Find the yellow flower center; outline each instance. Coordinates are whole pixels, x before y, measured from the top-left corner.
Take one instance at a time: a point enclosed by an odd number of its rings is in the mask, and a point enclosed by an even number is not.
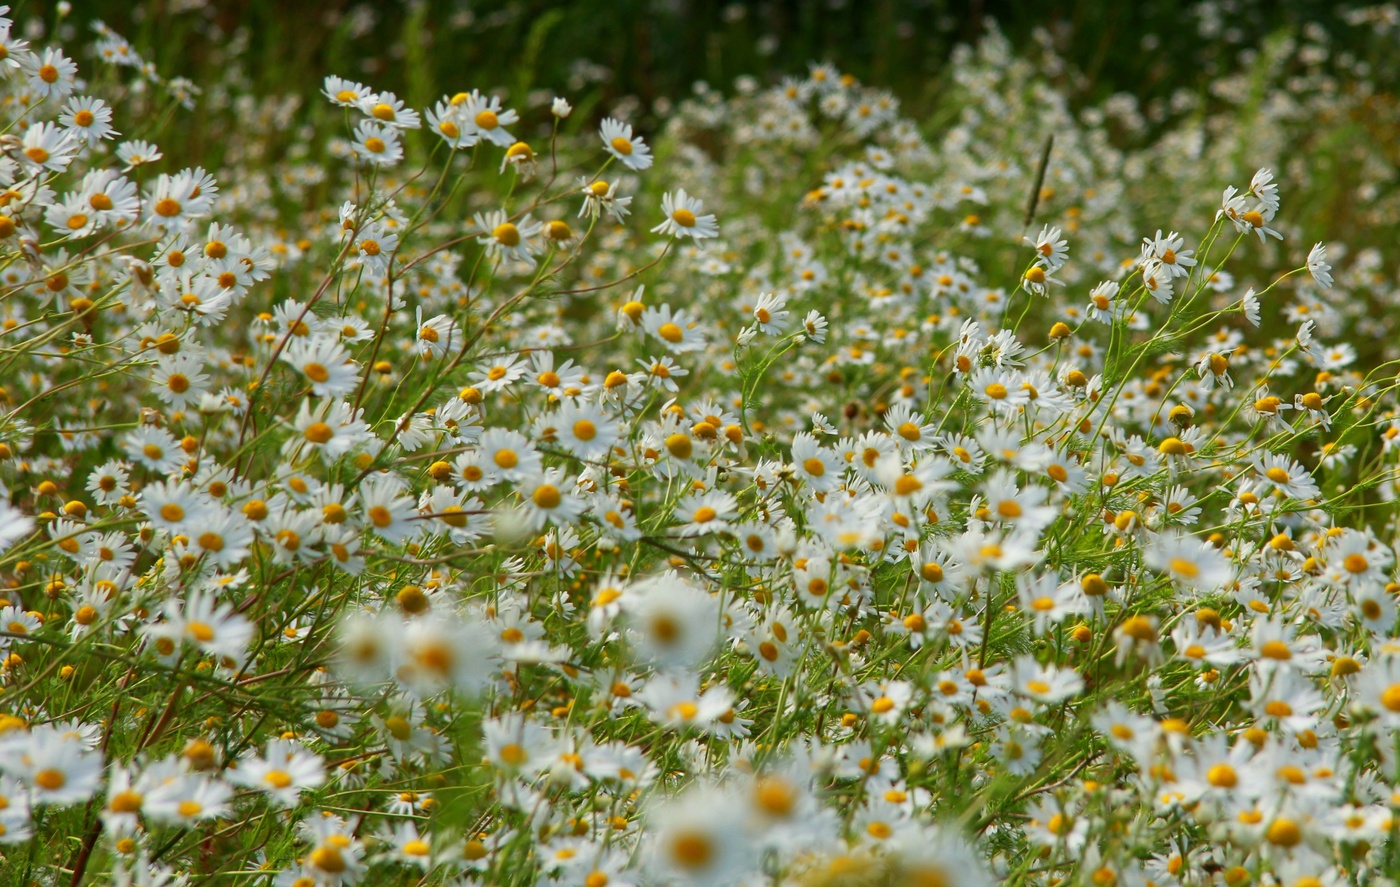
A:
[[[515,247],[519,245],[521,241],[521,236],[518,228],[513,223],[505,222],[493,228],[492,236],[499,243],[507,247]]]
[[[1199,575],[1199,567],[1192,561],[1180,557],[1172,558],[1169,565],[1172,572],[1188,578],[1193,578]]]
[[[532,499],[537,507],[547,510],[556,508],[562,503],[562,495],[555,486],[545,484],[538,487],[532,495]]]
[[[683,868],[698,871],[709,866],[715,854],[715,849],[709,836],[699,832],[681,832],[672,838],[670,845],[672,859]]]
[[[36,785],[43,789],[50,791],[55,791],[62,788],[67,782],[66,776],[61,770],[55,769],[45,769],[39,771],[34,778]]]
[[[271,770],[264,775],[264,781],[276,789],[284,789],[290,787],[293,782],[291,775],[285,771],[279,770]]]
[[[1238,782],[1238,775],[1234,768],[1228,764],[1221,763],[1213,766],[1207,771],[1207,780],[1210,785],[1219,788],[1234,788]]]
[[[1381,693],[1380,700],[1382,706],[1391,712],[1400,713],[1400,684],[1393,684]]]

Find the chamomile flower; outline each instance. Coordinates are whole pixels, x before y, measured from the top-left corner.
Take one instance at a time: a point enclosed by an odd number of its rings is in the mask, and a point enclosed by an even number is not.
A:
[[[117,149],[117,155],[124,165],[123,171],[128,172],[138,167],[151,164],[163,158],[163,154],[157,146],[152,143],[142,140],[133,140],[121,143]]]
[[[1054,705],[1072,698],[1084,688],[1083,679],[1072,670],[1040,665],[1032,657],[1024,656],[1017,659],[1014,664],[1012,685],[1016,692],[1046,705]]]
[[[293,337],[282,350],[279,359],[301,374],[312,393],[319,397],[340,397],[353,393],[359,384],[359,372],[343,345],[337,339],[327,336],[309,336],[299,338]]]
[[[66,130],[53,123],[46,122],[31,125],[24,133],[19,154],[22,160],[36,168],[56,172],[61,172],[67,169],[74,159],[82,142],[76,139]]]
[[[1144,267],[1155,266],[1159,268],[1172,278],[1187,276],[1196,264],[1193,250],[1183,249],[1185,241],[1176,231],[1164,236],[1159,228],[1154,238],[1144,238],[1142,246],[1140,261]]]
[[[563,468],[551,468],[536,476],[522,478],[517,484],[523,517],[526,526],[536,531],[546,525],[565,526],[576,522],[586,507],[586,502],[574,493],[571,484],[566,481]]]
[[[623,612],[636,640],[638,653],[645,659],[664,667],[694,668],[711,652],[719,639],[719,614],[717,602],[701,589],[672,573],[634,583],[629,590]]]
[[[672,353],[686,353],[705,349],[705,338],[697,321],[691,318],[685,310],[673,311],[670,306],[665,304],[646,308],[641,319],[641,324],[644,331],[660,342],[661,346]]]
[[[640,137],[634,136],[632,126],[612,118],[605,118],[600,127],[599,133],[607,152],[628,168],[637,171],[645,170],[651,167],[653,160],[650,149]]]
[[[697,241],[718,236],[719,231],[716,217],[712,214],[702,214],[703,202],[687,194],[684,188],[663,195],[662,205],[665,221],[650,230],[663,236],[679,238],[690,237]]]
[[[512,109],[503,109],[500,98],[493,96],[484,96],[474,89],[461,104],[461,113],[465,123],[478,137],[501,147],[508,147],[517,140],[504,128],[518,122],[520,116]]]
[[[594,460],[606,457],[620,438],[620,430],[616,422],[603,410],[596,405],[564,403],[555,417],[559,443],[579,457],[586,460]]]
[[[334,104],[347,108],[352,108],[363,111],[367,103],[375,97],[374,92],[362,84],[332,75],[328,75],[323,79],[322,94]]]
[[[73,138],[92,144],[120,135],[111,125],[113,113],[111,108],[101,99],[89,97],[72,97],[65,103],[63,111],[60,115],[59,122]]]
[[[1233,572],[1229,563],[1219,551],[1188,536],[1182,535],[1164,535],[1152,541],[1144,550],[1144,561],[1147,565],[1183,585],[1202,591],[1213,591],[1224,585],[1230,578]]]
[[[73,92],[76,87],[78,68],[75,62],[65,56],[61,50],[55,47],[50,47],[43,50],[24,55],[21,67],[28,78],[27,87],[30,93],[38,99],[53,99],[59,102]]]
[[[324,761],[292,740],[276,739],[267,743],[263,756],[242,757],[234,769],[227,771],[227,778],[236,784],[265,793],[272,802],[280,806],[289,807],[295,806],[304,792],[318,788],[325,780]]]
[[[474,218],[474,224],[482,234],[476,241],[485,247],[490,255],[519,261],[532,268],[536,265],[535,256],[539,250],[536,241],[543,229],[542,223],[536,221],[528,214],[512,221],[503,210],[495,210],[484,214],[478,213]]]
[[[361,102],[360,106],[369,117],[393,127],[404,130],[417,129],[421,127],[421,118],[417,112],[405,106],[404,102],[392,93],[386,91]]]
[[[1331,267],[1326,260],[1326,254],[1327,248],[1326,244],[1319,242],[1310,250],[1306,262],[1309,273],[1317,284],[1324,289],[1330,289],[1333,285],[1333,278],[1331,274]]]
[[[735,816],[736,802],[718,791],[699,786],[673,799],[658,803],[651,813],[647,852],[657,869],[673,880],[692,887],[722,887],[742,882],[758,860],[744,817]]]
[[[30,802],[36,805],[68,806],[87,801],[98,791],[102,782],[103,766],[101,754],[87,749],[82,743],[64,739],[51,727],[39,727],[17,740],[7,740],[3,746],[4,754],[0,756],[0,770],[23,782],[30,789]]]
[[[1319,488],[1309,472],[1301,465],[1288,457],[1272,453],[1266,453],[1254,463],[1255,470],[1282,494],[1294,499],[1309,500],[1318,498],[1320,494]]]
[[[680,536],[695,536],[728,531],[730,523],[737,514],[738,504],[732,495],[724,491],[713,490],[688,496],[680,501],[675,509],[675,518],[682,523],[678,528]]]
[[[363,120],[355,129],[352,141],[352,149],[355,156],[366,165],[376,167],[390,167],[396,165],[404,157],[399,128],[372,120]]]
[[[1061,229],[1057,227],[1051,227],[1047,225],[1043,227],[1039,235],[1035,238],[1025,237],[1025,243],[1033,247],[1037,255],[1035,262],[1050,272],[1056,271],[1064,265],[1068,254],[1068,242],[1061,238]]]

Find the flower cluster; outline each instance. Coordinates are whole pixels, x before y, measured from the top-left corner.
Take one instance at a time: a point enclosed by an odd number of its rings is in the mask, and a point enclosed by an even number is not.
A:
[[[824,64],[769,88],[699,89],[650,133],[624,114],[580,122],[568,100],[458,91],[418,111],[393,94],[331,75],[300,120],[326,137],[275,161],[256,148],[295,108],[269,103],[259,126],[231,134],[230,169],[156,169],[165,151],[138,139],[160,88],[176,109],[198,98],[193,84],[161,78],[119,35],[99,26],[92,79],[59,48],[28,46],[0,15],[0,152],[0,798],[0,868],[33,879],[158,884],[228,878],[288,887],[352,884],[552,885],[1385,884],[1395,871],[1400,679],[1395,533],[1400,424],[1393,346],[1377,335],[1395,315],[1395,268],[1379,250],[1318,243],[1294,219],[1282,148],[1299,120],[1286,102],[1208,156],[1203,133],[1227,128],[1201,110],[1192,166],[1177,132],[1148,140],[1143,109],[1118,95],[1077,115],[992,33],[954,57],[952,112],[935,133],[902,116],[898,100]],[[1342,102],[1324,83],[1300,78],[1296,102]]]

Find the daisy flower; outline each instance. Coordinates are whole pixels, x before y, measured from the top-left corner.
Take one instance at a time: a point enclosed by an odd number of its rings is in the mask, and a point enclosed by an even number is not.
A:
[[[469,377],[470,385],[483,393],[489,393],[505,390],[525,375],[528,366],[515,353],[503,357],[497,362],[483,368],[474,370]]]
[[[30,93],[40,99],[46,98],[63,99],[73,92],[76,87],[78,68],[75,62],[65,56],[59,48],[50,47],[38,52],[34,52],[23,57],[22,68],[28,77],[27,87]]]
[[[364,120],[355,128],[352,146],[353,153],[367,165],[385,167],[393,166],[403,158],[403,149],[398,128],[371,120]]]
[[[333,75],[329,75],[324,78],[322,92],[332,103],[343,107],[364,110],[365,104],[373,99],[375,95],[373,91],[362,84]]]
[[[669,305],[648,307],[644,312],[641,319],[641,326],[646,333],[661,342],[662,346],[672,353],[685,353],[702,350],[705,346],[705,337],[699,329],[699,322],[691,318],[684,309],[673,311]]]
[[[559,444],[584,460],[597,460],[605,458],[620,438],[620,428],[599,406],[565,403],[560,408],[554,419]]]
[[[1144,548],[1144,562],[1150,567],[1170,577],[1178,583],[1202,591],[1213,591],[1224,585],[1233,576],[1233,570],[1228,560],[1213,547],[1187,535],[1164,535],[1152,541]]]
[[[501,100],[494,96],[482,96],[477,90],[473,90],[464,100],[461,106],[463,119],[477,136],[501,147],[508,147],[515,142],[514,137],[504,128],[518,122],[519,116],[515,110],[503,110]]]
[[[1065,263],[1068,251],[1068,242],[1061,238],[1061,228],[1045,225],[1037,238],[1025,237],[1025,243],[1032,246],[1037,254],[1036,263],[1052,273],[1062,267]]]
[[[707,658],[719,640],[719,602],[688,581],[672,572],[635,583],[628,589],[623,610],[636,642],[636,650],[642,658],[662,667],[693,668]]]
[[[186,462],[187,456],[181,447],[179,441],[165,429],[149,425],[143,425],[126,435],[123,442],[128,459],[160,475],[171,474]]]
[[[150,142],[142,140],[133,140],[119,144],[116,153],[118,158],[124,165],[122,170],[128,172],[137,167],[153,163],[163,158],[163,154],[157,146]]]
[[[515,259],[533,268],[536,264],[535,256],[538,251],[537,239],[543,230],[543,225],[528,214],[512,223],[503,209],[475,214],[474,225],[484,234],[477,238],[477,243],[485,247],[488,254],[497,257]]]
[[[646,852],[658,872],[664,873],[671,879],[694,887],[732,885],[746,882],[757,864],[757,851],[752,841],[752,833],[743,817],[734,815],[740,802],[718,789],[702,785],[657,805],[650,814]]]
[[[418,112],[407,107],[403,101],[390,92],[385,91],[370,99],[363,102],[362,107],[366,114],[376,120],[396,128],[404,130],[421,128],[421,120]]]
[[[317,397],[342,397],[352,393],[359,383],[359,372],[343,345],[335,338],[328,336],[292,337],[278,358],[302,374],[311,387],[311,392]]]
[[[1331,267],[1326,260],[1327,245],[1319,241],[1310,251],[1307,257],[1306,264],[1310,274],[1318,285],[1324,289],[1330,289],[1333,285],[1333,279],[1331,273]]]
[[[759,331],[769,335],[781,335],[786,328],[790,318],[790,312],[786,309],[787,301],[785,297],[772,293],[763,293],[759,297],[753,309],[752,314]]]
[[[716,489],[707,492],[686,496],[676,507],[675,518],[683,523],[677,528],[680,536],[695,536],[728,531],[730,527],[730,521],[737,515],[738,503],[731,494]]]
[[[142,812],[154,821],[165,824],[190,826],[201,821],[223,817],[229,812],[233,789],[226,783],[195,774],[172,775],[153,786],[144,797]]]
[[[165,621],[145,627],[145,634],[152,639],[151,645],[158,657],[164,660],[172,660],[181,643],[188,643],[201,651],[218,659],[241,663],[254,633],[254,625],[233,611],[232,607],[218,604],[212,594],[195,591],[189,593],[186,599],[172,598],[163,605]]]
[[[1054,705],[1072,698],[1083,690],[1084,680],[1073,670],[1040,665],[1031,655],[1019,657],[1014,663],[1012,685],[1016,692],[1047,705]]]
[[[66,170],[76,155],[82,142],[77,140],[66,130],[51,122],[33,124],[25,130],[21,143],[20,158],[38,168],[58,172]]]
[[[87,749],[83,743],[65,739],[51,727],[39,727],[17,740],[6,741],[0,759],[0,770],[24,782],[30,789],[32,803],[69,806],[88,800],[98,791],[102,783],[103,769],[102,755]]]
[[[1197,261],[1193,258],[1194,251],[1183,249],[1185,241],[1176,231],[1164,236],[1159,228],[1154,238],[1144,238],[1140,262],[1145,266],[1155,264],[1159,265],[1172,278],[1187,276]]]
[[[523,479],[517,484],[526,525],[536,532],[548,523],[558,526],[575,523],[586,508],[586,502],[572,492],[572,485],[565,482],[564,468],[549,468],[536,477]]]
[[[712,214],[700,215],[703,209],[703,202],[688,195],[683,188],[663,195],[662,205],[665,221],[650,230],[654,233],[659,233],[665,236],[681,238],[691,237],[697,241],[718,236],[718,228],[716,217]]]
[[[654,163],[650,149],[640,137],[634,137],[632,126],[612,118],[605,118],[600,127],[600,136],[608,153],[632,170],[641,171],[649,168]]]
[[[1254,463],[1255,470],[1270,482],[1279,491],[1290,498],[1307,501],[1320,497],[1320,489],[1308,470],[1287,456],[1267,452]]]
[[[321,757],[310,752],[293,740],[278,738],[269,741],[262,756],[247,756],[240,759],[235,766],[227,771],[226,776],[234,784],[264,792],[276,806],[295,807],[300,801],[301,795],[322,785],[325,780],[325,762]]]
[[[65,103],[63,111],[60,115],[59,122],[71,136],[80,141],[92,144],[121,135],[111,127],[113,111],[103,100],[89,97],[72,97]]]
[[[1351,698],[1353,707],[1365,711],[1374,712],[1378,717],[1381,725],[1388,730],[1400,729],[1400,658],[1387,656],[1368,664],[1363,668]]]
[[[417,515],[414,498],[404,495],[403,481],[392,475],[371,475],[360,488],[361,504],[370,529],[380,537],[391,543],[401,542],[417,534],[420,528],[414,519]]]
[[[517,431],[503,428],[491,428],[483,433],[478,446],[482,464],[495,471],[504,479],[514,481],[541,474],[543,462],[541,455],[527,437]]]

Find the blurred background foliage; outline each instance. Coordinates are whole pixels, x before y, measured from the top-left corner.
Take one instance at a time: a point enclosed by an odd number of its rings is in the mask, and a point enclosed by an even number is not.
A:
[[[421,107],[450,90],[500,87],[519,95],[534,88],[572,95],[595,90],[604,105],[635,95],[644,105],[688,94],[696,80],[727,89],[742,74],[768,81],[803,73],[810,61],[829,61],[870,85],[888,88],[914,110],[930,110],[937,104],[951,50],[958,43],[974,42],[992,18],[1017,48],[1048,39],[1075,69],[1045,72],[1053,78],[1075,78],[1073,93],[1090,102],[1124,90],[1146,101],[1166,101],[1177,89],[1205,90],[1211,78],[1242,63],[1269,37],[1321,26],[1343,51],[1370,64],[1377,82],[1395,86],[1397,30],[1385,38],[1345,23],[1346,6],[1325,0],[1232,0],[1187,4],[1169,1],[1044,3],[1007,0],[762,0],[747,3],[712,0],[407,0],[292,2],[285,0],[163,0],[141,4],[98,0],[74,0],[68,26],[83,27],[100,17],[134,42],[168,76],[186,76],[198,83],[215,82],[228,66],[237,63],[256,93],[314,92],[325,72],[373,82]],[[45,11],[45,4],[19,3],[17,13]]]
[[[153,103],[150,117],[123,135],[156,140],[171,163],[222,164],[315,155],[328,117],[342,115],[318,96],[324,75],[335,74],[395,93],[420,110],[453,93],[478,88],[501,96],[525,116],[517,135],[530,141],[549,134],[549,99],[564,94],[577,108],[565,129],[591,128],[605,114],[625,117],[667,150],[658,130],[675,102],[695,94],[698,82],[732,93],[744,78],[763,85],[806,74],[810,63],[827,61],[869,85],[890,90],[933,141],[964,111],[968,93],[953,80],[952,52],[995,28],[1005,34],[1014,57],[1080,111],[1121,93],[1137,98],[1144,126],[1113,133],[1124,149],[1156,143],[1158,153],[1194,149],[1173,139],[1181,123],[1240,148],[1221,182],[1249,176],[1258,165],[1277,164],[1296,184],[1293,218],[1315,237],[1341,238],[1356,246],[1393,239],[1393,225],[1380,232],[1364,208],[1400,189],[1400,52],[1400,15],[1395,4],[1334,3],[1327,0],[1257,0],[1033,3],[1002,0],[763,0],[746,3],[712,0],[321,0],[147,0],[73,0],[65,17],[54,0],[18,0],[14,14],[37,43],[56,27],[64,45],[99,18],[127,37],[164,78],[186,77],[204,92],[190,112]],[[1321,89],[1348,96],[1331,112],[1311,98],[1284,138],[1249,139],[1249,130],[1296,90],[1314,95]],[[274,114],[249,96],[294,97]],[[1143,207],[1175,223],[1186,206]],[[1007,153],[1020,157],[1022,133],[1007,133]],[[257,139],[228,139],[229,127],[248,129]],[[1379,184],[1362,186],[1363,173]],[[1377,165],[1393,174],[1376,178]]]

